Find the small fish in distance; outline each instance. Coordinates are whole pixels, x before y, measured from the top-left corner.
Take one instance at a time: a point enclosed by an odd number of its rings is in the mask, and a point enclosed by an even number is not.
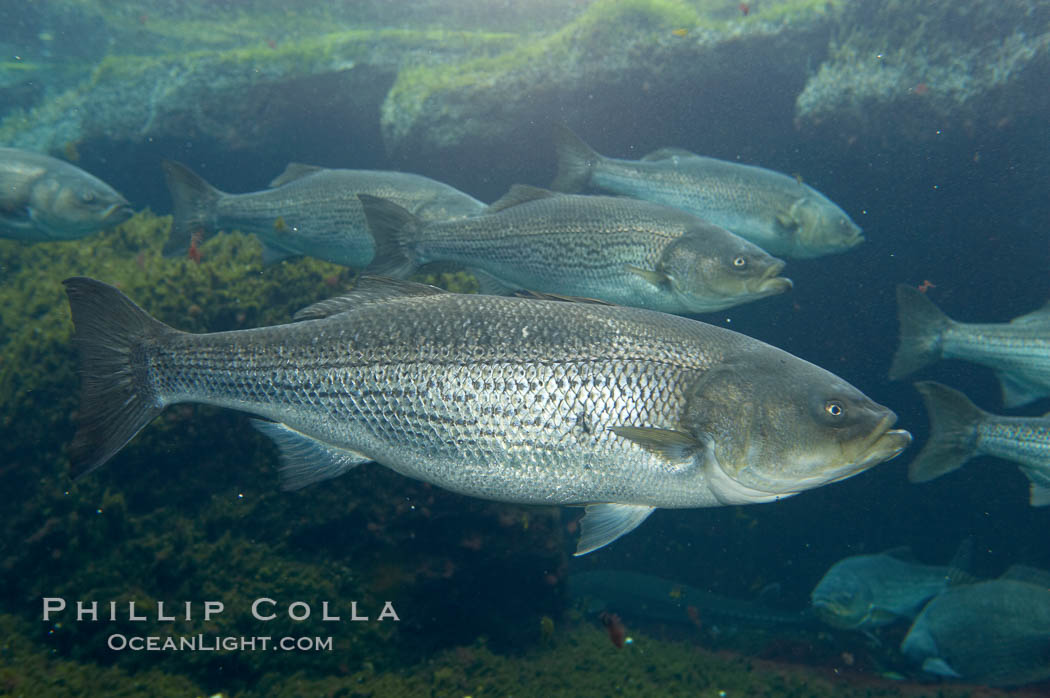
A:
[[[785,264],[753,244],[725,230],[670,207],[625,198],[559,194],[534,187],[518,185],[476,217],[426,223],[390,201],[360,196],[378,249],[374,269],[400,276],[426,262],[452,262],[468,267],[480,280],[484,291],[493,293],[522,290],[598,299],[617,304],[681,314],[712,312],[784,292],[792,287],[791,280],[778,275]]]
[[[991,414],[977,407],[962,393],[939,383],[928,381],[914,384],[924,399],[931,424],[931,432],[928,441],[909,466],[909,479],[913,482],[926,482],[958,469],[973,457],[990,456],[1016,463],[1030,481],[1030,506],[1050,506],[1050,413],[1039,417],[1014,417]]]
[[[365,268],[372,260],[375,248],[356,194],[363,193],[388,198],[412,211],[426,221],[472,215],[484,208],[484,204],[446,184],[415,174],[386,171],[330,169],[295,163],[289,164],[284,173],[272,181],[270,189],[239,194],[221,192],[183,164],[166,160],[163,166],[174,209],[171,233],[164,249],[165,256],[183,256],[188,252],[194,231],[203,230],[205,239],[220,230],[238,230],[258,236],[263,243],[263,263],[272,263],[291,256],[305,255],[354,268]]]
[[[1050,395],[1050,302],[1030,313],[1018,317],[1007,323],[964,323],[953,320],[946,315],[923,293],[911,286],[899,285],[897,289],[900,341],[889,372],[890,379],[899,379],[942,359],[958,359],[983,365],[995,371],[1000,383],[1005,407],[1015,407]]]
[[[912,620],[928,600],[955,584],[972,582],[974,578],[965,571],[972,548],[971,541],[964,541],[952,562],[945,566],[923,564],[914,559],[909,549],[900,548],[876,554],[850,556],[834,564],[823,577],[811,593],[811,603],[818,617],[831,626],[843,629],[868,630],[900,620]]]
[[[562,126],[554,131],[558,161],[558,175],[550,188],[573,193],[590,188],[671,206],[686,211],[749,240],[773,255],[790,258],[812,258],[845,251],[864,241],[861,230],[844,211],[822,194],[793,177],[768,169],[705,157],[680,149],[664,147],[638,160],[615,159],[599,155],[570,130]]]
[[[133,212],[125,198],[104,182],[74,165],[43,154],[11,148],[0,148],[0,237],[32,242],[74,240],[120,224],[130,218]]]

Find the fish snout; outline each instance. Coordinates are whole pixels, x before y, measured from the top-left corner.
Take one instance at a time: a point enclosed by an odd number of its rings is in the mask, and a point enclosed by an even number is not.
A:
[[[105,209],[102,216],[102,221],[105,225],[110,226],[117,225],[129,219],[135,214],[129,202],[122,198],[115,202]]]
[[[785,292],[793,288],[793,283],[790,278],[778,276],[787,264],[782,260],[776,259],[759,279],[755,291],[765,295],[772,295]]]
[[[858,464],[862,469],[894,458],[902,452],[912,441],[912,435],[904,429],[892,429],[897,421],[897,415],[888,408],[879,406],[883,414],[872,433],[867,443],[862,447]]]

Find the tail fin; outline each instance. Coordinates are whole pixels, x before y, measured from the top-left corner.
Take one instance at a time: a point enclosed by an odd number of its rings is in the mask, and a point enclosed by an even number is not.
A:
[[[909,481],[914,482],[925,482],[958,469],[976,454],[976,427],[986,414],[977,407],[962,393],[934,381],[916,382],[915,387],[923,395],[931,425],[931,432],[927,443],[909,466]]]
[[[81,397],[78,428],[71,446],[74,477],[80,477],[100,466],[117,452],[164,408],[149,384],[142,349],[145,342],[177,331],[152,318],[116,288],[91,278],[73,277],[64,281],[75,328],[73,340],[79,351],[81,382]]]
[[[415,271],[417,264],[411,249],[411,242],[422,226],[420,219],[404,208],[389,200],[365,194],[358,194],[375,246],[375,257],[368,269],[368,273],[403,278]]]
[[[550,188],[557,191],[572,193],[578,192],[586,188],[590,183],[594,167],[602,157],[566,126],[557,123],[554,132],[554,141],[558,164],[558,172]]]
[[[165,160],[162,164],[166,180],[173,202],[173,221],[169,238],[163,249],[164,256],[176,256],[186,254],[190,248],[192,237],[196,231],[201,230],[206,236],[214,232],[217,224],[217,204],[223,193],[211,185],[201,177],[181,163]]]
[[[942,333],[954,322],[935,306],[931,300],[915,288],[905,285],[898,285],[897,290],[900,330],[900,344],[891,366],[889,374],[890,379],[896,380],[928,365],[940,358]]]

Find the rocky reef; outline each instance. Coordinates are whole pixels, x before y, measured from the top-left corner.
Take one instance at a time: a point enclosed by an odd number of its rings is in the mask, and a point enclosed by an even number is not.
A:
[[[266,148],[278,133],[312,109],[336,112],[347,129],[381,134],[388,154],[397,161],[454,155],[468,147],[526,156],[533,138],[546,138],[550,121],[615,123],[627,106],[664,114],[674,100],[709,104],[702,124],[713,136],[753,124],[725,123],[718,116],[757,96],[783,93],[792,100],[796,125],[811,139],[877,138],[919,142],[937,137],[932,124],[974,132],[1036,118],[1048,107],[1044,85],[1050,70],[1050,9],[1035,0],[938,4],[907,0],[879,3],[839,0],[765,0],[738,7],[708,0],[600,0],[590,3],[531,3],[516,10],[439,12],[439,3],[414,3],[411,11],[373,2],[293,13],[272,3],[222,3],[199,17],[180,3],[178,12],[164,3],[145,4],[139,13],[113,11],[92,2],[56,3],[37,9],[40,44],[0,64],[0,86],[17,106],[0,124],[0,143],[60,153],[67,144],[97,140],[140,143],[153,138],[207,136],[231,148]],[[59,52],[60,35],[75,18],[93,38],[74,64]],[[684,128],[681,115],[667,115],[671,130]]]

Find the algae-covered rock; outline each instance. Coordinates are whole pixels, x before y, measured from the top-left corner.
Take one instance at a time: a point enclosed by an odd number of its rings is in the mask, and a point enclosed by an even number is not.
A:
[[[441,152],[449,149],[499,147],[527,154],[534,146],[530,137],[538,132],[546,139],[553,121],[605,120],[629,113],[646,113],[676,95],[689,101],[724,100],[727,84],[733,92],[741,85],[753,96],[801,81],[808,66],[819,63],[825,54],[829,24],[825,2],[762,3],[760,12],[745,15],[728,4],[688,2],[684,0],[598,0],[570,24],[556,32],[516,46],[495,57],[482,57],[455,65],[422,66],[402,68],[383,106],[382,125],[387,147],[394,155],[410,152]],[[703,123],[704,130],[724,128],[712,119]]]
[[[1044,120],[1050,105],[1050,90],[1045,89],[1050,71],[1050,5],[1030,0],[927,2],[920,0],[895,0],[891,2],[850,2],[837,21],[829,56],[809,80],[797,100],[797,124],[806,132],[842,142],[865,134],[886,140],[926,143],[940,139],[945,133],[1001,129],[1015,121]]]

